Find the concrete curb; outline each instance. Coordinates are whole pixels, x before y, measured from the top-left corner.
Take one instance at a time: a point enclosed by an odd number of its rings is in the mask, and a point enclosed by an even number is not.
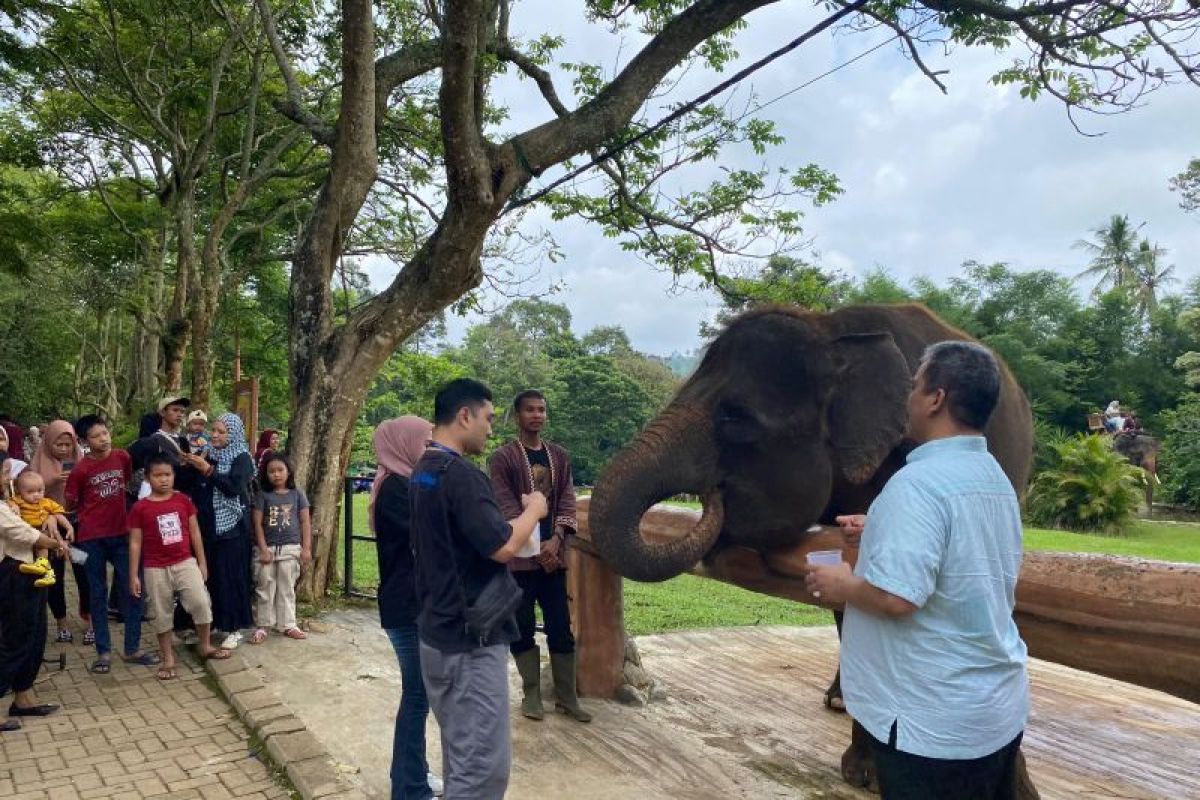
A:
[[[332,757],[272,688],[266,685],[255,667],[248,663],[240,649],[232,651],[228,660],[207,660],[204,665],[207,672],[215,681],[222,694],[245,724],[264,744],[268,755],[287,775],[303,800],[366,800],[366,796],[361,790],[348,784],[339,772]]]

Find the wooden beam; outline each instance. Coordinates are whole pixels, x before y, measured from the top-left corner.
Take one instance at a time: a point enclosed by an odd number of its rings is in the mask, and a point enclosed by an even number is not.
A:
[[[1025,556],[1018,585],[1015,618],[1031,656],[1108,676],[1200,703],[1200,566],[1089,554],[1029,552]],[[765,594],[828,608],[814,599],[803,586],[807,551],[841,548],[841,538],[836,528],[813,529],[798,545],[764,555],[744,547],[725,548],[694,567],[690,572]],[[577,574],[575,597],[591,603],[588,625],[579,625],[580,646],[603,629],[607,648],[624,636],[619,595],[614,602],[612,580],[602,581],[593,593],[586,567]],[[686,535],[700,515],[694,510],[655,506],[642,518],[642,535],[649,541]],[[582,499],[578,513],[579,533],[575,544],[581,559],[586,555],[598,557],[587,533],[587,499]],[[592,652],[591,657],[612,664],[614,655]],[[844,549],[843,558],[853,564],[858,552]],[[590,696],[612,696],[600,690]],[[581,654],[581,691],[584,666]],[[598,603],[609,603],[603,612]],[[608,684],[593,687],[603,691]]]

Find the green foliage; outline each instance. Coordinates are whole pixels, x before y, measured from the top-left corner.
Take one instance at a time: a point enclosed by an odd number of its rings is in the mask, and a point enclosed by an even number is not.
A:
[[[1180,207],[1187,211],[1193,212],[1200,209],[1200,158],[1190,160],[1187,168],[1178,175],[1171,179],[1170,183],[1172,191],[1178,192],[1180,196]]]
[[[1160,476],[1166,496],[1173,502],[1200,510],[1200,394],[1187,394],[1179,406],[1163,414],[1163,447],[1160,459]]]
[[[1044,526],[1074,530],[1119,533],[1127,529],[1133,521],[1142,497],[1143,479],[1141,471],[1112,449],[1111,439],[1104,436],[1080,434],[1052,446],[1058,463],[1034,477],[1027,503],[1027,511],[1031,521]]]

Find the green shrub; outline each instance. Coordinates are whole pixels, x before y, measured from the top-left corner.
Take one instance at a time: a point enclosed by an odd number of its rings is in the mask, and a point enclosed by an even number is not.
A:
[[[1059,446],[1072,439],[1072,435],[1063,428],[1035,414],[1034,421],[1034,453],[1033,472],[1034,476],[1057,466],[1059,462]]]
[[[1027,504],[1027,515],[1032,523],[1042,526],[1072,530],[1120,533],[1132,523],[1143,495],[1144,484],[1141,470],[1133,466],[1121,455],[1113,451],[1110,437],[1080,434],[1052,446],[1058,463],[1036,476],[1031,487]]]
[[[1160,474],[1165,495],[1170,501],[1196,509],[1200,509],[1200,395],[1190,394],[1176,408],[1163,413],[1163,449],[1159,460]]]

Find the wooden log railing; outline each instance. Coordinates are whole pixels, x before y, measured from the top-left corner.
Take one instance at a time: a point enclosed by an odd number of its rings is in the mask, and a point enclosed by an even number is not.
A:
[[[1200,566],[1101,555],[1026,552],[1017,589],[1016,621],[1032,656],[1107,676],[1200,702]],[[579,690],[587,696],[611,698],[621,684],[625,643],[621,580],[598,556],[588,536],[586,498],[579,505],[579,536],[571,556],[570,586],[579,652]],[[798,545],[766,555],[746,548],[726,548],[692,568],[691,573],[766,594],[826,608],[805,590],[806,552],[843,548],[837,528],[811,529]],[[682,537],[696,524],[699,512],[656,505],[642,518],[641,533],[649,541]],[[843,558],[853,564],[858,552],[843,549]]]

